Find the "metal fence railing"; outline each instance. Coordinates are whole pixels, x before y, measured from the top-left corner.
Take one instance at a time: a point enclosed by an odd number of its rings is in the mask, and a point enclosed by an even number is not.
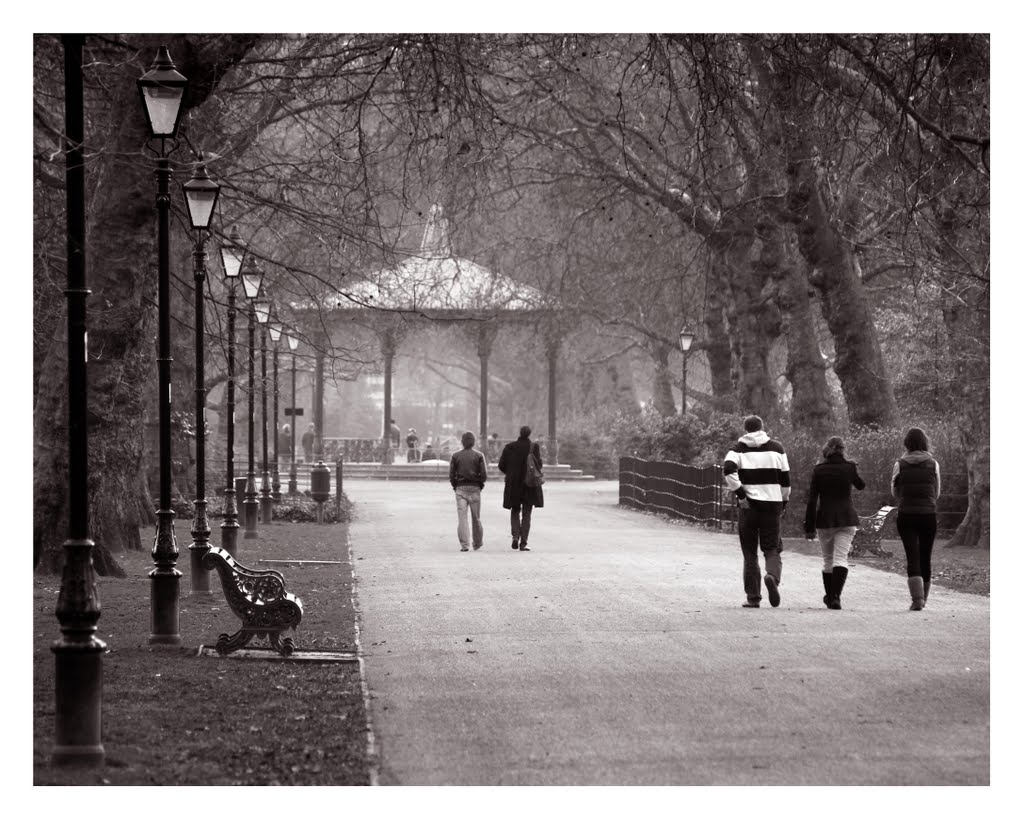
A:
[[[715,465],[700,467],[673,462],[653,461],[631,457],[621,457],[619,461],[619,504],[636,509],[656,512],[719,528],[722,522],[722,469]]]
[[[665,461],[653,461],[632,457],[621,457],[619,461],[619,504],[636,509],[653,511],[722,529],[734,530],[737,516],[734,498],[724,489],[722,469],[719,465],[697,466]],[[939,499],[937,515],[940,532],[952,532],[965,517],[967,506],[967,474],[949,472],[942,475],[942,494]],[[865,490],[854,494],[854,504],[861,516],[869,516],[882,506],[894,503],[889,490],[889,475],[868,473],[862,476],[867,484]],[[783,520],[784,533],[792,536],[801,532],[806,504],[809,479],[806,474],[798,474],[794,479],[789,503],[790,513]]]

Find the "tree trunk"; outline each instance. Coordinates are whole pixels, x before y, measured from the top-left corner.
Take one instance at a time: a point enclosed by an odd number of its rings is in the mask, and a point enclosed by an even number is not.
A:
[[[772,348],[781,333],[781,315],[777,304],[775,289],[762,273],[751,266],[751,253],[754,239],[751,234],[734,230],[716,235],[713,248],[721,254],[726,280],[731,297],[727,314],[729,336],[737,378],[737,412],[754,413],[766,418],[774,418],[777,414],[777,392],[768,361]]]
[[[727,296],[728,294],[723,261],[717,254],[712,254],[709,274],[710,280],[708,284],[708,306],[704,316],[705,333],[702,347],[707,358],[710,373],[712,393],[716,405],[721,409],[732,409],[735,405],[735,392],[732,374],[732,358],[729,336],[726,329]]]
[[[786,376],[792,387],[791,420],[794,428],[804,430],[816,438],[821,439],[833,430],[834,422],[826,376],[827,363],[821,353],[814,325],[808,281],[802,265],[793,264],[785,285],[783,306],[786,313],[787,362]]]
[[[801,159],[791,163],[788,207],[795,222],[799,249],[813,272],[809,280],[821,293],[823,314],[834,340],[836,354],[834,369],[840,380],[851,424],[858,425],[891,426],[896,419],[894,394],[852,249],[836,229],[821,194],[810,159]]]
[[[153,341],[156,303],[155,183],[149,161],[124,162],[123,157],[137,157],[146,139],[134,81],[126,76],[122,87],[115,88],[105,147],[88,166],[90,199],[87,238],[90,264],[87,283],[93,294],[88,301],[89,355],[88,391],[89,493],[91,537],[95,541],[94,560],[99,575],[118,568],[111,554],[141,547],[139,528],[146,517],[140,508],[140,487],[144,486],[144,389],[155,362]],[[66,425],[49,422],[67,387],[61,369],[47,366],[48,376],[40,381],[36,413],[37,448],[42,455],[36,466],[34,496],[36,553],[41,571],[56,572],[63,565],[62,544],[68,523],[63,491],[55,491],[66,483],[59,460],[52,455],[66,447]],[[88,143],[105,124],[97,121]]]
[[[672,381],[669,366],[669,347],[662,345],[658,345],[650,352],[654,363],[653,402],[656,409],[663,418],[677,413],[672,392]]]

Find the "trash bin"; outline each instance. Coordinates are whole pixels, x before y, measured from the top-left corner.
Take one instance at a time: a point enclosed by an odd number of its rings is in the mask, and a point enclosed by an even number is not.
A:
[[[317,523],[323,523],[323,506],[330,496],[330,470],[322,460],[314,465],[311,470],[311,496],[317,503]]]

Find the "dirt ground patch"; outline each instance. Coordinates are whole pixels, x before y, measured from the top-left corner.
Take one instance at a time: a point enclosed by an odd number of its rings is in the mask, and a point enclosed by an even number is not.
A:
[[[36,576],[34,580],[33,646],[34,710],[34,781],[36,785],[274,785],[363,785],[371,782],[367,747],[367,720],[358,663],[323,663],[196,656],[199,645],[212,646],[221,632],[234,632],[241,624],[224,600],[218,575],[211,578],[212,602],[191,600],[187,524],[179,520],[174,527],[179,550],[181,648],[150,647],[150,552],[117,555],[130,576],[124,579],[98,578],[101,613],[97,634],[107,645],[103,666],[102,738],[107,760],[102,768],[86,771],[51,767],[48,760],[54,741],[54,661],[50,646],[61,634],[54,612],[60,583],[59,576]],[[337,564],[277,567],[284,574],[288,591],[303,600],[304,618],[293,635],[297,650],[356,650],[356,615],[352,599],[352,576],[345,524],[328,525],[277,523],[260,526],[258,539],[239,538],[239,563],[254,569],[268,568],[259,559],[341,561]],[[151,545],[154,532],[145,530],[142,543]]]

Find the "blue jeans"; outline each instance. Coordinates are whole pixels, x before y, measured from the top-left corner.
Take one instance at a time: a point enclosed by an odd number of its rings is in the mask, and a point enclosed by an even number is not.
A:
[[[773,576],[777,581],[781,581],[782,561],[781,555],[782,547],[780,534],[781,502],[747,502],[750,506],[741,506],[739,510],[738,531],[744,561],[743,570],[743,582],[748,601],[761,601],[761,575],[758,552],[759,545],[765,557],[765,573]]]
[[[481,502],[481,490],[477,487],[466,485],[462,485],[455,488],[458,516],[458,538],[462,547],[470,547],[470,516],[472,521],[472,545],[477,548],[483,545],[483,529],[480,516]]]

